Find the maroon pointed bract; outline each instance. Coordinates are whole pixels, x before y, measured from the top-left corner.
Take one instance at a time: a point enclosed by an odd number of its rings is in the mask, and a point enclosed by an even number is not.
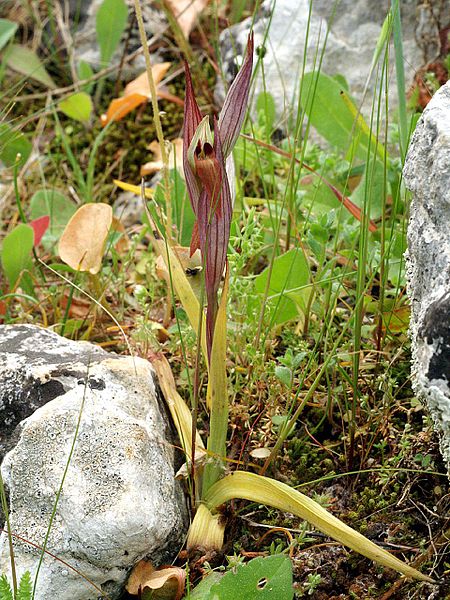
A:
[[[207,122],[203,119],[195,98],[189,66],[185,64],[186,76],[186,93],[184,113],[183,162],[187,189],[196,220],[193,230],[190,248],[192,254],[196,249],[200,248],[205,268],[205,287],[207,303],[206,322],[206,335],[208,356],[210,360],[216,318],[218,307],[218,291],[226,263],[226,257],[230,233],[232,206],[230,188],[225,166],[226,159],[230,154],[238,138],[245,116],[248,100],[253,61],[253,33],[248,38],[246,55],[242,66],[227,94],[218,122],[214,119],[214,142]]]
[[[243,63],[226,96],[219,118],[219,128],[221,139],[223,155],[226,159],[231,152],[239,136],[240,132],[245,116],[248,100],[253,62],[253,52],[254,42],[253,33],[251,33],[248,38],[246,55]]]
[[[188,149],[195,132],[202,119],[201,113],[195,98],[189,66],[185,62],[186,90],[184,108],[183,157],[183,164],[187,188],[194,213],[196,214],[198,200],[200,195],[200,184],[188,161],[187,156]]]

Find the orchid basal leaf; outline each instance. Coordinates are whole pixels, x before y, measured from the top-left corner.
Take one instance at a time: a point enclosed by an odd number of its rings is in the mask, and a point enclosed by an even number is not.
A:
[[[398,571],[408,577],[424,581],[433,582],[431,578],[421,573],[378,546],[344,523],[310,498],[285,484],[272,479],[248,472],[235,471],[217,482],[209,489],[204,498],[207,507],[212,510],[232,499],[246,499],[253,502],[262,503],[296,515],[307,521],[319,530],[351,549],[384,566]]]
[[[212,514],[205,504],[200,504],[197,508],[195,515],[188,532],[187,549],[202,547],[209,549],[221,550],[224,540],[224,531],[225,527],[223,519],[217,514]]]

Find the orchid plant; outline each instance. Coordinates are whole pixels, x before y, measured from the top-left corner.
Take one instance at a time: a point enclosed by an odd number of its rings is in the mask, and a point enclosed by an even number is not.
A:
[[[203,308],[203,299],[198,298],[178,258],[176,249],[169,240],[155,235],[154,246],[166,261],[173,288],[182,303],[193,328],[198,333],[198,344],[203,351],[208,369],[207,405],[209,409],[210,424],[207,450],[189,415],[189,410],[173,386],[167,386],[167,367],[155,361],[155,366],[160,373],[165,370],[165,394],[187,456],[194,462],[194,454],[206,458],[203,470],[199,467],[193,472],[196,480],[195,513],[188,536],[188,548],[199,546],[209,549],[221,549],[224,538],[224,526],[217,511],[220,505],[234,498],[241,498],[268,505],[298,515],[332,538],[371,559],[411,577],[427,581],[431,579],[390,554],[339,520],[310,498],[285,484],[264,476],[239,470],[225,474],[226,441],[228,422],[228,401],[226,379],[226,306],[228,286],[227,252],[232,216],[232,197],[227,167],[232,160],[232,151],[239,135],[246,113],[252,72],[254,41],[250,33],[243,65],[228,92],[218,121],[214,119],[211,131],[208,116],[203,117],[196,101],[189,67],[186,63],[186,92],[184,116],[184,139],[183,160],[187,189],[196,220],[192,235],[190,253],[200,249],[203,263],[203,282],[206,299],[206,317]],[[225,277],[219,301],[219,290],[225,270]]]
[[[214,138],[210,128],[208,115],[203,118],[195,98],[189,66],[185,64],[186,78],[186,92],[184,112],[183,162],[187,189],[196,220],[193,230],[190,249],[192,255],[198,247],[201,251],[205,266],[205,287],[207,299],[206,319],[208,359],[211,355],[213,336],[218,307],[217,295],[226,262],[226,256],[229,238],[232,213],[232,202],[226,166],[227,159],[233,159],[231,154],[239,135],[244,120],[248,100],[253,61],[253,34],[248,39],[246,56],[243,65],[228,92],[218,122],[214,117]]]

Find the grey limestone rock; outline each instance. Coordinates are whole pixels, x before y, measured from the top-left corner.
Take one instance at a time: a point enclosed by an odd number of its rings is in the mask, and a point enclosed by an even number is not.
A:
[[[12,531],[38,545],[43,543],[66,466],[70,459],[46,549],[85,575],[112,599],[119,597],[130,568],[143,557],[148,557],[155,565],[170,561],[179,549],[187,526],[187,511],[182,491],[174,476],[174,449],[170,427],[156,389],[152,366],[143,359],[113,355],[91,344],[69,341],[52,332],[29,325],[0,327],[0,371],[1,375],[0,410],[0,443],[3,451],[8,451],[2,462],[1,470],[9,495]],[[87,581],[69,568],[47,555],[42,563],[35,600],[92,600],[100,595]],[[19,572],[36,570],[39,553],[29,545],[15,541],[15,554]],[[3,533],[0,542],[0,572],[9,572],[9,555],[7,537]]]
[[[412,310],[410,331],[412,339],[414,384],[418,395],[426,401],[441,437],[441,449],[450,472],[450,226],[450,81],[438,91],[426,108],[418,123],[411,142],[404,169],[404,179],[413,196],[410,211],[407,258],[408,266],[408,288]]]
[[[376,45],[384,19],[390,6],[389,1],[377,2],[370,0],[341,0],[336,4],[327,0],[313,0],[310,21],[309,16],[310,0],[265,0],[254,25],[255,37],[255,47],[264,46],[263,66],[266,88],[274,97],[279,127],[283,129],[285,123],[296,111],[305,44],[306,33],[309,27],[306,64],[306,73],[314,68],[314,62],[319,60],[328,27],[330,28],[321,67],[321,71],[331,76],[341,74],[346,78],[351,93],[357,101],[361,101]],[[417,0],[405,0],[400,3],[402,14],[403,40],[407,85],[411,84],[415,69],[434,58],[439,46],[439,20],[442,25],[450,23],[450,4],[437,1],[422,4],[429,6],[419,11]],[[248,32],[253,19],[248,19],[223,31],[220,41],[223,67],[226,80],[231,81],[236,73],[236,60],[240,61],[244,53]],[[390,85],[390,107],[395,106],[396,97],[394,61],[392,57],[389,73]],[[372,100],[374,73],[362,110],[369,115]],[[261,68],[259,68],[255,83],[255,98],[264,88]],[[217,88],[218,97],[223,99],[223,85]]]
[[[83,0],[81,4],[73,7],[72,16],[77,12],[77,27],[74,36],[74,50],[76,63],[82,60],[88,63],[97,70],[106,67],[101,63],[96,31],[96,15],[103,0]],[[134,0],[126,0],[129,13],[129,26],[123,34],[121,42],[112,59],[111,64],[119,64],[124,54],[130,54],[139,49],[141,45],[137,22],[134,13]],[[148,40],[162,36],[168,26],[164,13],[151,2],[141,2],[144,24]],[[125,79],[129,79],[145,70],[145,61],[143,55],[139,54],[133,60],[122,65],[121,74]],[[155,62],[159,62],[156,53],[153,58]],[[118,75],[113,73],[112,78]]]

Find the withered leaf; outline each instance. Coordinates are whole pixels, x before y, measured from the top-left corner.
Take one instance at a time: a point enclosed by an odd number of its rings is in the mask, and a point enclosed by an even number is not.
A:
[[[184,177],[183,162],[183,141],[180,137],[170,141],[169,152],[168,168],[171,169],[177,168],[182,177]],[[150,175],[162,169],[164,165],[162,159],[160,144],[155,139],[149,146],[150,151],[154,154],[154,160],[144,164],[141,168],[141,176]]]
[[[103,127],[112,120],[117,121],[121,119],[134,109],[151,99],[151,94],[148,81],[147,71],[144,71],[135,79],[125,86],[124,95],[111,101],[106,114],[100,116]],[[165,93],[158,89],[158,86],[171,65],[170,61],[156,64],[152,68],[153,77],[157,90],[157,95],[160,95],[160,92],[166,97]]]
[[[59,244],[59,253],[61,260],[76,270],[87,271],[95,275],[100,270],[107,237],[112,221],[113,215],[111,206],[103,203],[89,203],[80,207],[68,222],[61,236]]]
[[[185,570],[178,567],[169,566],[155,570],[152,564],[142,559],[133,570],[126,586],[126,590],[132,595],[136,595],[147,590],[152,590],[154,599],[165,600],[181,600],[184,592],[186,575]]]
[[[187,39],[194,26],[199,15],[208,4],[208,0],[166,0],[166,3],[173,13],[185,38]]]

